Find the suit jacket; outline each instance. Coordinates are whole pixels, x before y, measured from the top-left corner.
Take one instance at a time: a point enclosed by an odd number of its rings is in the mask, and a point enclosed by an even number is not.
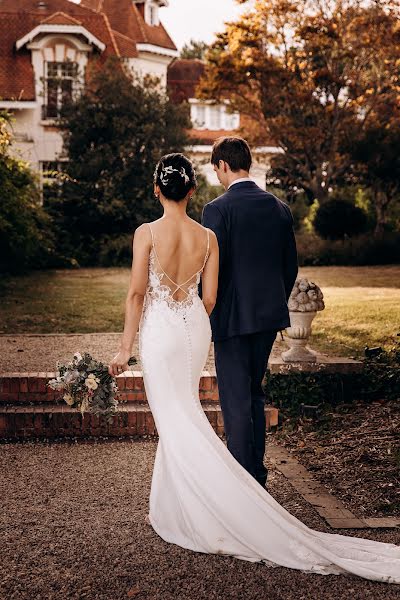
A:
[[[214,231],[218,239],[220,254],[219,284],[216,305],[210,317],[214,342],[235,336],[248,334],[269,330],[280,330],[290,325],[287,302],[298,273],[298,264],[296,244],[293,228],[293,218],[289,207],[275,196],[263,190],[254,181],[244,181],[234,185],[222,195],[206,205],[203,210],[202,224]]]

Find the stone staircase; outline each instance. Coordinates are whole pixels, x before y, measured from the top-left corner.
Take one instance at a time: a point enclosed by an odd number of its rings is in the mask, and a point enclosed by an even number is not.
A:
[[[113,437],[131,437],[156,436],[157,432],[152,414],[147,403],[141,371],[128,371],[116,378],[121,397],[118,412],[109,424],[105,418],[87,413],[83,415],[59,399],[60,393],[51,389],[46,385],[48,381],[56,376],[56,372],[34,372],[28,373],[10,372],[0,374],[0,438],[10,440],[35,438],[86,437],[96,436]],[[219,436],[224,434],[223,418],[219,403],[219,397],[216,376],[208,371],[204,371],[201,378],[199,388],[200,399],[205,413],[215,431]],[[270,406],[265,407],[268,430],[278,425],[278,410]]]

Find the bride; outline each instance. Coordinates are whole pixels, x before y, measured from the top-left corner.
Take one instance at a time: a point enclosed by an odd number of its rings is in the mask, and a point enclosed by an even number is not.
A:
[[[321,574],[354,574],[372,580],[400,584],[400,546],[336,534],[322,533],[309,528],[283,508],[232,455],[223,442],[215,433],[202,408],[199,398],[199,380],[208,355],[211,339],[210,315],[215,304],[217,293],[219,253],[216,235],[188,217],[185,209],[196,188],[196,176],[191,162],[181,154],[170,154],[162,158],[155,170],[154,191],[164,209],[164,216],[157,221],[139,226],[134,235],[131,280],[126,304],[125,325],[119,351],[109,366],[109,373],[114,376],[129,369],[128,362],[136,334],[139,327],[139,350],[147,396],[159,436],[151,487],[148,519],[157,534],[166,541],[194,551],[232,556],[244,560]],[[202,284],[202,300],[198,294],[200,280]]]

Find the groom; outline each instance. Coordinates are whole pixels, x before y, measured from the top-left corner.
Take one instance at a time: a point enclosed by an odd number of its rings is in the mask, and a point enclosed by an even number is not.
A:
[[[289,207],[272,194],[264,191],[248,176],[253,159],[248,143],[240,137],[225,137],[216,141],[212,150],[211,162],[219,180],[227,191],[204,207],[202,221],[203,225],[213,230],[218,238],[220,253],[219,287],[216,305],[210,317],[213,335],[217,376],[228,449],[249,473],[265,488],[267,471],[263,463],[266,437],[265,400],[261,385],[271,350],[278,331],[290,325],[287,302],[298,272],[297,254],[293,226],[293,218]]]

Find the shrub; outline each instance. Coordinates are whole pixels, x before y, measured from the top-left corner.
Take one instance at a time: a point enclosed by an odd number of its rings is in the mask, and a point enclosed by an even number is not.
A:
[[[93,64],[87,75],[86,86],[82,93],[72,104],[64,106],[60,125],[63,129],[65,152],[68,158],[58,194],[48,200],[47,209],[62,236],[57,236],[57,253],[68,262],[76,261],[80,266],[97,266],[100,261],[113,263],[119,255],[125,257],[128,246],[125,241],[126,236],[131,238],[136,228],[144,222],[158,218],[162,212],[159,202],[153,196],[153,174],[155,166],[161,155],[184,149],[188,141],[186,130],[190,124],[187,112],[180,107],[173,105],[161,88],[157,79],[132,74],[120,60],[110,59],[103,65]]]
[[[132,262],[132,234],[125,234],[115,237],[102,238],[98,256],[98,266],[105,267],[113,266],[124,267],[122,266],[129,267]]]
[[[296,235],[299,262],[300,266],[359,266],[393,264],[400,264],[400,232],[386,232],[382,237],[376,238],[367,234],[351,239],[333,241],[321,239],[315,235],[302,233]]]
[[[267,370],[263,385],[268,400],[288,415],[295,417],[300,415],[302,403],[309,406],[324,406],[329,409],[345,402],[351,402],[356,399],[368,402],[381,399],[390,400],[396,400],[400,398],[400,343],[396,343],[388,352],[379,348],[371,350],[366,347],[366,356],[362,373],[355,374],[326,373],[322,370],[312,373],[295,371],[287,374],[272,374]]]
[[[30,268],[40,268],[45,267],[52,256],[54,248],[54,239],[51,229],[51,221],[39,204],[39,193],[34,176],[25,163],[14,159],[8,156],[0,155],[0,272],[7,273],[21,273],[26,271]]]
[[[332,199],[319,206],[315,216],[314,225],[315,230],[323,239],[338,240],[348,237],[352,237],[364,232],[367,227],[367,216],[362,209],[344,200]]]

